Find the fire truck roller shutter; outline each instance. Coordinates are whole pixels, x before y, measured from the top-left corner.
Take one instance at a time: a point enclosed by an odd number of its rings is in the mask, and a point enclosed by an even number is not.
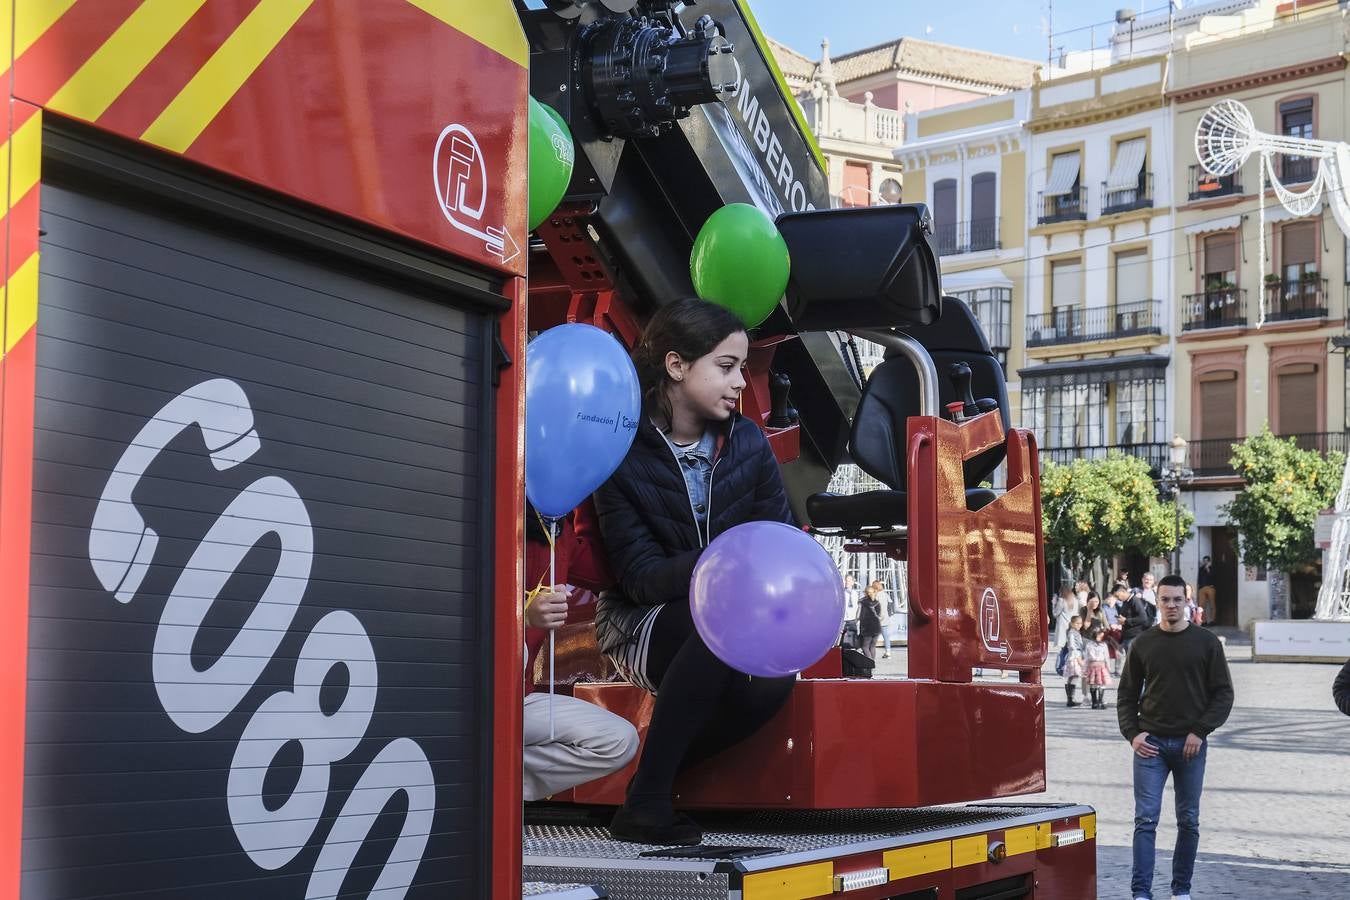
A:
[[[407,897],[470,896],[483,889],[491,726],[484,699],[492,670],[486,619],[490,549],[492,317],[447,283],[437,292],[353,263],[358,254],[324,253],[143,197],[100,179],[71,177],[42,185],[22,897],[47,899],[130,894],[145,898],[364,896],[375,888],[409,886]]]

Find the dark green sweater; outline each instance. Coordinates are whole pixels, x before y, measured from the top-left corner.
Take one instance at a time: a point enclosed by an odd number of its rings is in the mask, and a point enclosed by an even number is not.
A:
[[[1149,628],[1132,643],[1119,685],[1117,707],[1120,729],[1127,740],[1131,740],[1142,731],[1161,736],[1178,737],[1193,733],[1203,738],[1222,725],[1231,711],[1234,695],[1230,674],[1220,640],[1206,629],[1192,625],[1179,632],[1167,632],[1158,627]]]

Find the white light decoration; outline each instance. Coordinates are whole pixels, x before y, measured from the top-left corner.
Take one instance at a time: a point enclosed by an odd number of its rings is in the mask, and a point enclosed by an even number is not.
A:
[[[1342,232],[1350,237],[1350,200],[1346,194],[1346,183],[1350,176],[1350,143],[1311,139],[1263,133],[1256,129],[1250,111],[1239,101],[1225,99],[1211,106],[1198,123],[1195,136],[1195,148],[1198,161],[1206,171],[1216,176],[1232,175],[1254,154],[1258,154],[1259,266],[1264,273],[1267,259],[1265,220],[1265,185],[1268,180],[1283,207],[1297,217],[1313,213],[1325,194],[1329,195],[1332,213]],[[1320,160],[1313,181],[1304,190],[1292,191],[1279,180],[1274,162],[1276,153]],[[1257,328],[1264,324],[1267,313],[1266,293],[1260,291],[1260,309]]]
[[[1225,99],[1209,107],[1197,125],[1194,148],[1201,167],[1217,177],[1235,173],[1254,154],[1258,154],[1259,242],[1259,266],[1262,273],[1266,272],[1265,185],[1267,179],[1284,208],[1297,217],[1312,214],[1326,193],[1334,217],[1342,232],[1350,238],[1350,197],[1345,193],[1350,176],[1350,143],[1269,134],[1256,130],[1250,111],[1239,101]],[[1350,621],[1350,456],[1347,457],[1342,483],[1335,505],[1336,515],[1314,619]],[[1320,160],[1316,174],[1307,188],[1297,192],[1289,190],[1278,178],[1273,158],[1276,153]],[[1262,291],[1258,327],[1265,323],[1267,308],[1265,295]]]

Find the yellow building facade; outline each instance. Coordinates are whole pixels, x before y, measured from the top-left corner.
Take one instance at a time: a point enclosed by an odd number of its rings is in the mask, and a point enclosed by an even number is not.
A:
[[[1172,143],[1173,177],[1184,189],[1177,198],[1172,292],[1178,299],[1174,362],[1179,387],[1174,396],[1177,429],[1189,442],[1189,466],[1196,475],[1185,495],[1197,518],[1197,537],[1183,549],[1183,572],[1208,555],[1215,562],[1221,622],[1238,625],[1270,615],[1271,600],[1265,571],[1240,564],[1240,547],[1221,510],[1242,487],[1229,466],[1232,443],[1268,427],[1276,434],[1295,437],[1300,446],[1325,452],[1345,451],[1348,407],[1345,349],[1347,271],[1346,242],[1324,201],[1308,216],[1291,216],[1267,186],[1265,193],[1265,266],[1260,264],[1262,234],[1257,156],[1231,176],[1212,178],[1198,166],[1194,141],[1197,125],[1210,105],[1222,99],[1238,100],[1250,110],[1257,130],[1270,134],[1335,141],[1349,140],[1346,19],[1336,3],[1301,3],[1297,6],[1268,4],[1213,24],[1208,34],[1189,35],[1175,53],[1167,96],[1175,124]],[[1290,154],[1275,156],[1276,175],[1291,191],[1305,190],[1316,176],[1318,160]],[[1289,586],[1290,613],[1308,616],[1316,597],[1312,578],[1295,576]]]
[[[1009,377],[1009,397],[1014,422],[1019,420],[1021,399],[1015,373],[1024,363],[1025,342],[1018,338],[1026,308],[1025,289],[1026,132],[1024,127],[1030,97],[1027,89],[906,116],[905,132],[913,137],[895,153],[904,170],[904,200],[928,204],[933,216],[933,242],[940,258],[944,293],[960,298],[972,308]]]

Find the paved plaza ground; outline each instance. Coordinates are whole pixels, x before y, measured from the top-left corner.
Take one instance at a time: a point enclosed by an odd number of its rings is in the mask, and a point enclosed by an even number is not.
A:
[[[1228,723],[1211,737],[1201,814],[1201,841],[1193,887],[1194,900],[1209,898],[1318,898],[1350,900],[1350,719],[1336,711],[1329,692],[1338,667],[1324,664],[1252,663],[1250,647],[1238,633],[1229,633],[1227,647],[1237,700]],[[1110,710],[1066,709],[1062,680],[1046,667],[1048,792],[1025,799],[1089,803],[1098,810],[1098,883],[1100,900],[1129,899],[1133,810],[1131,750],[1117,730],[1113,687],[1107,697]],[[1158,836],[1158,862],[1153,896],[1168,900],[1171,850],[1176,834],[1169,781]],[[904,673],[905,653],[898,647],[889,660],[878,660],[880,672]]]

